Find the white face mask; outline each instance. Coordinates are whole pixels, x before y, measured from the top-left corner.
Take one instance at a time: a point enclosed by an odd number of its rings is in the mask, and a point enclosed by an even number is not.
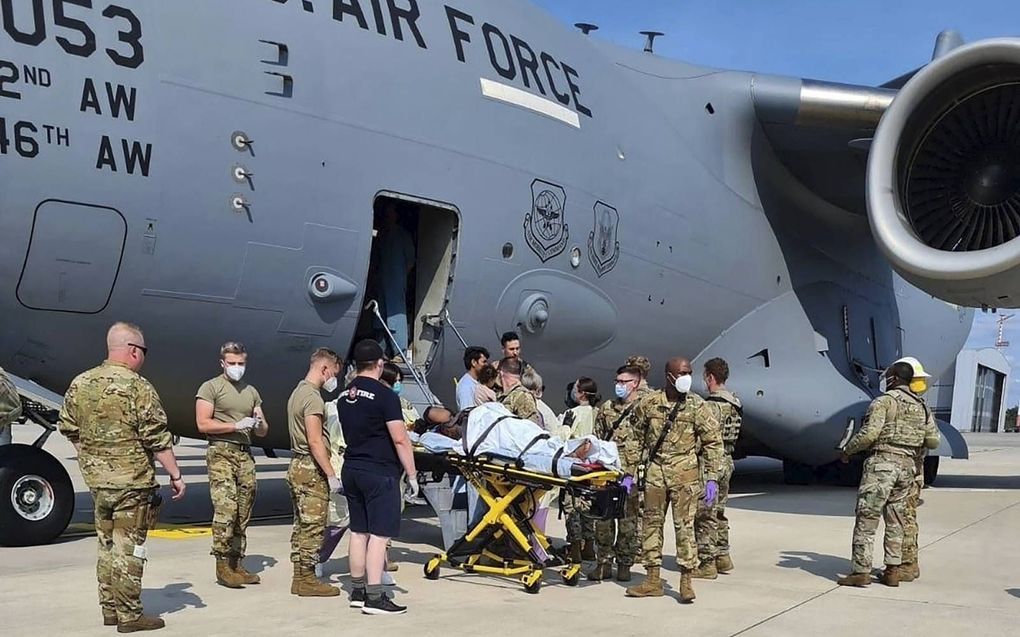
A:
[[[231,365],[225,367],[225,373],[230,380],[237,383],[244,375],[246,368],[244,365]]]
[[[692,386],[692,376],[688,374],[679,376],[675,379],[674,384],[675,389],[681,394],[688,394]]]
[[[338,381],[335,376],[326,380],[323,385],[323,390],[328,393],[332,393],[336,390],[338,385]]]

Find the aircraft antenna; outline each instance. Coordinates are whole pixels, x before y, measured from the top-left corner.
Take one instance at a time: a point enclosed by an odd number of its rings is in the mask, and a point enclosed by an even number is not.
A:
[[[1010,342],[1004,339],[1004,326],[1007,321],[1017,315],[1015,314],[1011,314],[1007,315],[1001,316],[997,319],[997,335],[995,343],[995,347],[1001,349],[1009,346]]]
[[[589,35],[590,32],[595,31],[599,29],[598,25],[590,23],[580,22],[579,23],[575,23],[575,27],[581,30],[584,35]]]
[[[646,36],[646,41],[644,49],[644,52],[649,53],[654,53],[654,41],[656,37],[664,35],[664,33],[655,31],[642,31],[639,33]]]

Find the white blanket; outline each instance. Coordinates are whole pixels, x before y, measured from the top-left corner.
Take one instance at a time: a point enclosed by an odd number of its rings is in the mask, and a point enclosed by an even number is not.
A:
[[[556,473],[562,476],[569,476],[572,465],[578,463],[599,463],[608,468],[621,469],[616,443],[602,441],[592,436],[565,441],[552,437],[535,441],[538,436],[546,434],[545,430],[531,421],[514,417],[508,409],[499,403],[486,403],[475,408],[470,415],[461,441],[453,440],[439,434],[427,433],[420,437],[420,443],[431,451],[453,451],[461,455],[492,454],[516,459],[520,457],[528,469],[545,473]],[[566,457],[587,441],[592,444],[585,458]],[[556,472],[552,472],[552,461],[560,451]]]

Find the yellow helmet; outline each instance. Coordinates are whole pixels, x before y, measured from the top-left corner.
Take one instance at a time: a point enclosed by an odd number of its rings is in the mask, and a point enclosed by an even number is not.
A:
[[[924,393],[928,388],[927,379],[931,377],[924,369],[919,360],[913,357],[904,357],[894,362],[894,364],[899,363],[905,363],[910,365],[913,371],[913,379],[909,386],[912,391],[917,394]]]
[[[912,366],[914,378],[930,378],[930,374],[926,373],[922,365],[919,360],[913,357],[904,357],[894,362],[894,364],[899,363],[906,363]]]

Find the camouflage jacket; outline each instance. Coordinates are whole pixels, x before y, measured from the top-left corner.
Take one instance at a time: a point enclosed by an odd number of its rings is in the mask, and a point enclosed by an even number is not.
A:
[[[852,455],[866,450],[891,452],[914,456],[920,453],[921,448],[936,449],[940,442],[940,435],[933,416],[921,398],[904,388],[894,388],[875,399],[869,406],[862,428],[853,436],[844,449],[845,455]]]
[[[543,427],[542,419],[539,413],[536,400],[533,394],[521,385],[517,385],[509,391],[499,397],[499,401],[513,413],[518,418],[530,420]]]
[[[73,443],[80,445],[79,462],[84,479],[89,488],[142,489],[156,486],[153,453],[172,447],[172,438],[167,426],[167,418],[156,391],[148,381],[122,364],[105,360],[101,365],[80,374],[72,382],[65,395],[59,425],[60,432]]]
[[[658,466],[666,479],[672,483],[681,484],[698,481],[703,476],[705,480],[716,480],[720,472],[723,455],[723,447],[719,425],[715,413],[700,396],[689,392],[676,414],[665,438],[654,458],[648,458],[677,404],[670,402],[664,390],[658,390],[641,399],[634,411],[634,420],[642,438],[642,453],[645,464],[649,466]]]
[[[711,393],[706,400],[706,404],[714,411],[716,419],[719,423],[723,442],[726,453],[732,454],[739,436],[742,424],[742,405],[738,397],[727,390],[718,390]]]
[[[616,443],[622,460],[627,470],[634,470],[641,459],[642,439],[634,421],[634,414],[638,399],[630,403],[626,403],[620,400],[607,400],[598,408],[595,417],[593,434],[599,439]],[[626,416],[613,431],[613,428],[625,410],[629,410]]]

